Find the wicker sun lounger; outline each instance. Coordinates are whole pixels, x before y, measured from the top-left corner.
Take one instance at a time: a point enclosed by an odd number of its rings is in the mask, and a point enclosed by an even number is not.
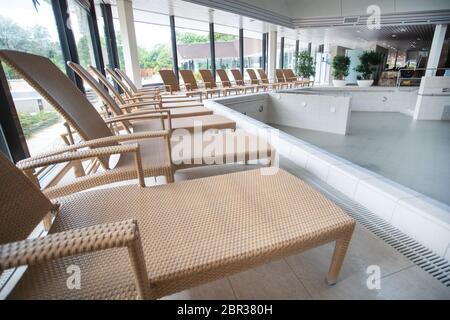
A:
[[[305,80],[298,78],[295,74],[292,69],[282,69],[283,73],[287,82],[291,82],[295,83],[295,85],[300,86],[311,85],[309,84],[314,82],[306,79]]]
[[[281,88],[286,87],[286,88],[290,88],[294,86],[297,86],[297,83],[290,81],[292,82],[287,81],[284,74],[282,69],[276,69],[275,72],[276,81],[280,84]]]
[[[230,275],[273,260],[334,241],[336,245],[327,277],[329,284],[336,283],[356,223],[338,207],[301,180],[280,169],[275,175],[261,175],[259,169],[148,188],[133,185],[82,192],[58,199],[57,204],[50,202],[29,179],[0,154],[0,257],[0,271],[27,265],[26,271],[9,294],[8,299],[155,299]],[[56,216],[46,236],[27,240],[31,231],[50,213]]]
[[[155,89],[150,90],[138,91],[132,91],[131,87],[130,87],[123,81],[121,77],[117,72],[112,69],[108,67],[105,67],[105,71],[109,74],[114,82],[120,87],[127,97],[129,99],[137,100],[142,99],[149,99],[155,97],[155,95],[159,93],[160,89],[154,90]]]
[[[131,114],[136,116],[137,118],[128,120],[125,126],[132,125],[135,132],[153,130],[159,130],[167,128],[171,130],[185,129],[193,133],[197,125],[201,123],[201,130],[205,131],[211,129],[221,130],[222,129],[230,129],[235,130],[236,126],[235,122],[220,115],[214,115],[209,109],[202,107],[194,107],[194,109],[179,108],[174,110],[140,110]],[[72,62],[68,62],[69,66],[88,83],[90,87],[94,90],[113,113],[117,116],[115,119],[122,117],[124,114],[122,110],[129,110],[138,106],[131,104],[123,106],[119,106],[103,87],[83,68],[79,65]],[[162,116],[165,120],[162,126],[159,120]],[[198,111],[205,113],[207,115],[199,115]],[[142,119],[138,119],[137,115],[143,115]],[[151,113],[154,115],[152,120],[149,114]],[[134,128],[139,124],[139,129]],[[176,115],[172,118],[172,113]]]
[[[206,88],[219,90],[225,97],[229,94],[234,91],[238,94],[239,89],[232,88],[228,87],[218,86],[217,83],[214,78],[212,71],[208,69],[201,69],[199,71],[204,83]]]
[[[112,92],[116,100],[117,104],[112,104],[112,100],[105,89],[95,79],[89,72],[80,65],[69,61],[68,64],[71,69],[82,78],[84,82],[88,84],[98,95],[105,105],[107,105],[116,116],[119,116],[123,114],[122,110],[126,112],[135,114],[138,112],[143,115],[148,111],[161,110],[163,103],[158,100],[144,102],[126,103],[121,96],[107,80],[105,84],[109,92]],[[195,107],[177,108],[170,109],[171,119],[214,114],[213,111],[201,106],[193,106]]]
[[[263,69],[257,69],[257,71],[260,77],[262,83],[270,85],[273,89],[277,89],[282,88],[281,84],[277,82],[270,82],[270,81],[266,73]]]
[[[238,69],[231,69],[231,72],[234,78],[236,84],[245,88],[245,94],[249,89],[252,93],[255,92],[255,89],[258,93],[259,89],[259,86],[252,84],[246,84],[244,80],[243,76],[240,70]]]
[[[246,88],[244,86],[236,84],[233,84],[230,80],[226,71],[227,70],[221,69],[217,69],[216,72],[220,79],[222,87],[232,89],[236,91],[236,94],[246,92]]]
[[[182,91],[178,80],[173,70],[165,69],[161,69],[163,70],[159,70],[160,75],[164,83],[164,86],[167,92],[171,95],[183,94],[188,96],[190,97],[194,97],[199,96],[200,100],[201,101],[203,93],[201,90],[187,90],[187,89]]]
[[[258,87],[258,91],[261,88],[265,91],[273,87],[268,83],[264,83],[258,79],[258,78],[254,69],[246,69],[247,72],[250,78],[251,83],[252,85],[256,85]]]
[[[203,103],[198,100],[199,99],[194,98],[179,96],[165,96],[160,93],[156,93],[149,96],[141,96],[138,98],[131,98],[127,95],[121,95],[111,83],[96,67],[90,66],[89,69],[97,78],[99,82],[103,84],[112,93],[116,100],[122,104],[127,104],[134,103],[137,105],[141,104],[142,105],[154,104],[159,103],[159,109],[171,109],[187,107],[203,106]]]
[[[216,94],[220,97],[221,90],[217,88],[199,88],[197,81],[192,70],[180,70],[179,72],[188,91],[202,91],[205,96],[206,100],[210,95],[212,99],[214,94]]]
[[[0,50],[0,60],[6,63],[19,74],[43,97],[59,112],[73,130],[79,135],[83,142],[58,149],[26,160],[19,163],[20,168],[28,171],[47,165],[40,159],[52,156],[66,156],[72,152],[84,148],[115,147],[122,143],[139,142],[142,159],[144,176],[165,176],[168,182],[172,182],[174,171],[188,167],[215,164],[268,159],[270,165],[275,154],[270,145],[261,139],[250,134],[238,132],[223,132],[217,133],[212,137],[224,140],[224,146],[228,145],[227,139],[256,142],[242,145],[234,143],[235,149],[231,150],[218,150],[213,160],[195,152],[179,154],[172,154],[172,149],[177,148],[177,141],[171,141],[171,135],[168,130],[148,131],[148,121],[133,123],[133,133],[115,136],[106,124],[122,123],[126,128],[130,120],[143,120],[153,115],[125,115],[103,120],[95,108],[61,70],[45,57],[14,51]],[[112,153],[123,153],[112,169],[109,164],[109,154],[104,152],[97,154],[95,149],[88,154],[93,158],[98,157],[100,164],[104,170],[91,175],[85,175],[66,183],[64,188],[51,187],[45,190],[46,194],[50,197],[57,197],[65,194],[119,181],[136,179],[135,156],[129,152],[120,151]],[[204,141],[203,150],[212,142]],[[158,111],[162,113],[168,111]]]

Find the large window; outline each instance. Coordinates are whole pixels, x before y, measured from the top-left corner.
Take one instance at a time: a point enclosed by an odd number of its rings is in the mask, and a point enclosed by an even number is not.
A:
[[[255,69],[262,68],[262,33],[260,33],[244,30],[244,69],[249,68],[253,68]],[[244,70],[245,78],[247,79],[248,75]]]
[[[65,73],[64,61],[51,5],[46,1],[39,1],[35,8],[31,0],[2,1],[0,15],[0,49],[7,49],[23,51],[48,57]],[[62,144],[60,136],[65,130],[62,117],[53,109],[49,103],[34,90],[31,86],[9,67],[3,64],[15,105],[30,153],[34,155],[44,152]]]
[[[216,65],[216,69],[223,69],[228,70],[240,67],[239,58],[239,29],[235,28],[227,27],[220,25],[215,24],[215,43]]]
[[[294,69],[295,67],[295,57],[296,41],[288,38],[285,38],[284,57],[284,68],[287,69]]]
[[[181,70],[188,69],[194,72],[196,79],[200,80],[201,78],[199,71],[201,69],[211,69],[210,51],[209,26],[208,24],[181,18],[176,18],[175,25],[176,23],[176,28],[177,48],[179,69]]]

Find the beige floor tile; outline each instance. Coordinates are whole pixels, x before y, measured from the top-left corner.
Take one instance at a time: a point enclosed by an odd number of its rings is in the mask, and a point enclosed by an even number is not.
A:
[[[360,299],[371,298],[374,294],[367,289],[366,282],[368,276],[366,273],[367,267],[371,265],[379,265],[382,277],[412,266],[413,263],[397,252],[391,247],[363,227],[358,224],[356,228],[339,278],[339,282],[334,286],[329,286],[325,281],[326,276],[334,247],[332,243],[286,258],[286,260],[297,275],[313,298],[322,298],[327,297],[327,291],[331,292],[332,298],[337,299]],[[342,288],[346,292],[340,296],[333,296],[333,292],[340,292]],[[347,284],[352,284],[348,288]]]
[[[309,299],[310,297],[304,287],[292,271],[284,259],[281,259],[237,274],[229,277],[234,291],[238,299]]]
[[[225,279],[220,279],[191,289],[176,293],[172,295],[162,298],[162,300],[221,300],[234,300],[236,299],[228,279],[224,278]]]

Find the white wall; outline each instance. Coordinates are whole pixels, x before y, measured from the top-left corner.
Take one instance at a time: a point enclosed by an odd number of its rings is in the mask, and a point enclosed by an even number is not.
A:
[[[450,85],[450,77],[423,77],[419,91],[414,113],[414,119],[421,120],[449,120],[450,118],[449,111],[450,113],[450,92],[448,92]]]

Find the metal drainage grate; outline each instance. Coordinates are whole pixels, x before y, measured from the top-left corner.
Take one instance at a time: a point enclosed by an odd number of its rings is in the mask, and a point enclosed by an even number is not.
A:
[[[362,225],[406,257],[418,266],[438,280],[446,286],[450,288],[450,263],[435,253],[373,213],[316,177],[304,170],[300,169],[295,172],[305,181],[312,185],[323,193],[343,209],[351,216]]]

